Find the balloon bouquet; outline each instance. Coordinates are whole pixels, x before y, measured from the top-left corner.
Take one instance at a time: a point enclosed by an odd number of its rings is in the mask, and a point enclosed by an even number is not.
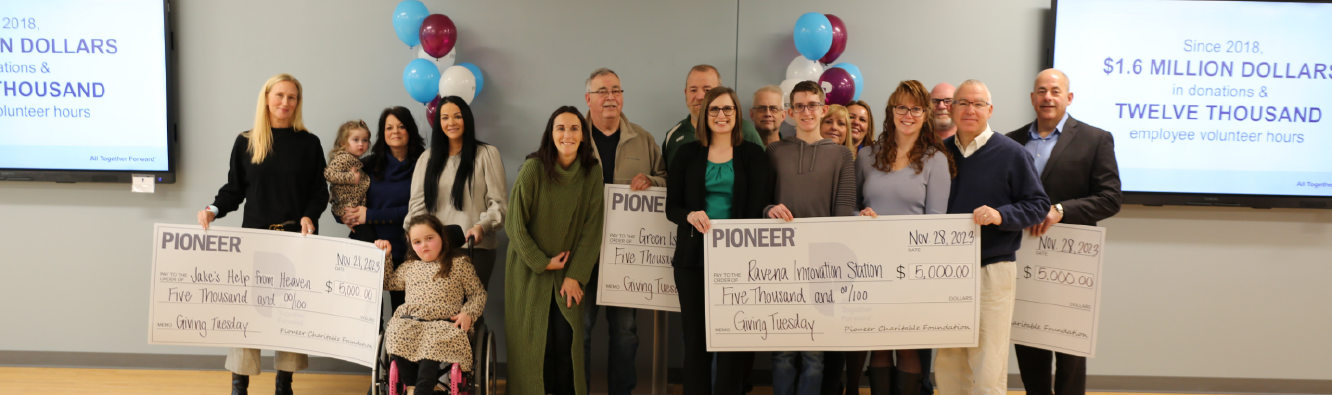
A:
[[[460,96],[468,105],[483,90],[484,78],[480,68],[471,63],[455,63],[457,59],[457,27],[448,16],[441,14],[430,14],[424,4],[417,0],[404,0],[399,3],[393,13],[393,25],[398,38],[410,48],[420,45],[418,58],[409,62],[403,72],[403,84],[408,94],[416,101],[427,105],[426,115],[432,126],[436,122],[438,102],[443,96]]]
[[[796,84],[806,80],[819,82],[826,93],[826,103],[846,105],[859,99],[863,89],[863,78],[858,66],[845,62],[831,65],[846,49],[847,31],[842,19],[830,14],[810,13],[801,15],[794,26],[793,37],[795,45],[801,55],[794,58],[787,67],[786,78],[780,85],[783,92],[783,104],[789,108],[789,94]]]

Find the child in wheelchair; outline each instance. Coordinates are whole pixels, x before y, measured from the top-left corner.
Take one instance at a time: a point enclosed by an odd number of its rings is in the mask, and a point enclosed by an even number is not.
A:
[[[395,381],[399,383],[416,383],[414,395],[432,394],[440,376],[457,366],[461,371],[471,372],[474,355],[467,335],[478,316],[483,312],[487,296],[469,259],[458,252],[458,246],[449,245],[443,224],[433,215],[419,215],[409,220],[407,237],[412,249],[406,252],[404,263],[394,269],[391,259],[386,258],[384,290],[406,290],[406,301],[394,313],[385,332],[388,353],[400,376]],[[386,240],[376,240],[375,245],[389,254],[392,245]],[[396,384],[390,387],[390,394],[402,393],[403,385]]]

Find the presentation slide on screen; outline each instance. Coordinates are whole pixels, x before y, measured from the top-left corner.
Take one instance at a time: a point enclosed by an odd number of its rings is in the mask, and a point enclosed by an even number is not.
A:
[[[168,170],[166,72],[163,6],[162,0],[46,0],[38,1],[6,1],[0,14],[0,168],[20,169],[101,170]]]
[[[1068,113],[1080,120],[1113,133],[1124,191],[1319,196],[1332,196],[1332,56],[1332,4],[1219,1],[1096,1],[1060,0],[1058,5],[1053,66],[1068,73],[1074,98]]]

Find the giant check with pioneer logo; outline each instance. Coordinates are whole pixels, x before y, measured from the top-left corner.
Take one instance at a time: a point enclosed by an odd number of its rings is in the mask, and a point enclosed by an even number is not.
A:
[[[837,351],[969,347],[976,346],[978,337],[980,240],[978,227],[969,214],[899,216],[811,218],[787,222],[770,219],[713,221],[713,227],[705,237],[708,351],[779,351],[820,350]]]
[[[375,360],[382,296],[384,252],[367,243],[344,238],[303,236],[298,233],[212,226],[206,231],[197,225],[156,224],[154,229],[149,322],[149,344],[261,348],[333,357],[371,367]]]

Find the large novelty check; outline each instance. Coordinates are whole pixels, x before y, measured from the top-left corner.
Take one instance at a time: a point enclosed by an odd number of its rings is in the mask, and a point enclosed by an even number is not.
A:
[[[640,191],[631,191],[627,185],[605,185],[605,215],[602,246],[599,265],[597,304],[679,312],[680,308],[671,261],[676,247],[676,225],[665,217],[666,188],[655,187]]]
[[[1100,310],[1101,270],[1103,261],[1105,228],[1079,225],[1056,224],[1040,237],[1025,235],[1017,255],[1016,299],[1013,316],[1011,338],[1013,343],[1091,358],[1095,353],[1097,325]]]
[[[708,351],[834,351],[974,347],[978,340],[980,243],[978,227],[969,214],[948,215],[812,218],[785,222],[777,220],[718,220],[705,238],[706,262]]]
[[[375,361],[382,295],[384,253],[370,244],[344,238],[302,236],[298,233],[265,230],[213,227],[206,231],[195,225],[159,224],[154,228],[149,325],[149,344],[261,348],[333,357],[368,366]]]

